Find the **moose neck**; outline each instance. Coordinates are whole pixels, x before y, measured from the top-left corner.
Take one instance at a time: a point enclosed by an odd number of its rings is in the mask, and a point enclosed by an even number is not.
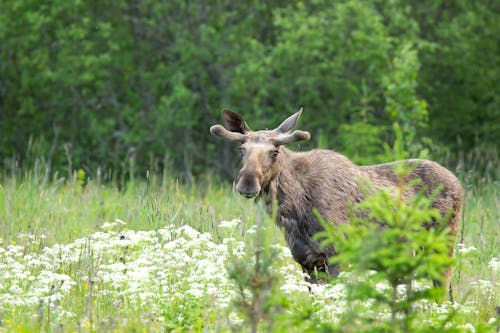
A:
[[[288,191],[293,191],[299,184],[297,175],[293,165],[294,155],[299,154],[284,147],[281,147],[278,159],[275,163],[278,163],[278,171],[263,191],[262,196],[269,212],[271,213],[273,204],[277,201],[278,205],[288,196],[292,194]]]
[[[301,220],[313,219],[312,210],[316,209],[327,219],[343,221],[348,219],[345,202],[358,202],[362,200],[363,194],[357,182],[367,176],[361,169],[342,155],[329,150],[315,150],[304,152],[294,152],[282,147],[278,161],[278,171],[267,187],[265,187],[262,196],[270,213],[275,203],[279,207],[278,214],[285,218],[295,218]],[[339,189],[329,193],[329,189]]]

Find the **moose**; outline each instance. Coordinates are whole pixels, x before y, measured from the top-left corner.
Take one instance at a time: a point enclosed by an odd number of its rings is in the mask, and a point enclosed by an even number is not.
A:
[[[393,167],[396,162],[367,166],[358,166],[342,155],[334,151],[317,149],[304,152],[295,152],[283,147],[288,143],[310,139],[310,132],[294,130],[302,112],[302,107],[298,112],[289,117],[273,130],[252,131],[240,114],[226,109],[222,110],[223,125],[215,125],[210,128],[211,134],[242,145],[239,149],[243,164],[237,175],[235,182],[237,191],[246,198],[262,198],[269,209],[277,202],[277,225],[284,230],[285,238],[293,257],[310,277],[312,282],[317,282],[317,272],[327,276],[336,277],[340,271],[340,266],[330,264],[328,259],[336,254],[334,247],[321,248],[320,241],[312,236],[323,229],[312,210],[317,210],[325,220],[337,225],[349,223],[349,205],[363,201],[365,195],[359,183],[359,179],[368,178],[375,188],[396,188],[398,179]],[[446,226],[452,236],[456,236],[460,217],[460,211],[464,193],[460,183],[453,173],[437,163],[427,160],[406,160],[418,166],[407,177],[421,179],[421,189],[425,186],[428,196],[440,185],[441,189],[432,206],[439,210],[442,216],[450,216]],[[451,269],[445,273],[446,289],[450,285]],[[452,247],[449,255],[453,255]]]

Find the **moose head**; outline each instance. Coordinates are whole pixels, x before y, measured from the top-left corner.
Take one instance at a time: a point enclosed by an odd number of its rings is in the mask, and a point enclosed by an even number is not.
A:
[[[289,117],[273,130],[268,130],[252,131],[242,117],[238,114],[230,110],[224,109],[222,113],[223,125],[215,125],[210,128],[210,132],[214,135],[230,141],[239,142],[241,145],[239,149],[241,156],[243,165],[238,174],[236,180],[236,188],[241,195],[247,198],[252,198],[260,194],[276,176],[280,169],[279,164],[280,147],[285,144],[292,142],[306,140],[310,138],[309,132],[296,130],[292,131],[296,125],[302,113],[302,108],[297,112]]]

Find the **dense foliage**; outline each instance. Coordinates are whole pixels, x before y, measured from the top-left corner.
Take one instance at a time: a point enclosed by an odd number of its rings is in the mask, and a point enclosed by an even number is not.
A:
[[[391,123],[398,121],[413,149],[442,147],[446,150],[465,151],[476,145],[493,145],[500,140],[499,93],[500,27],[498,23],[500,4],[491,0],[469,1],[340,0],[334,1],[179,1],[50,1],[18,0],[0,2],[0,159],[4,166],[14,163],[31,164],[33,156],[43,155],[52,172],[81,167],[94,177],[99,167],[108,178],[110,171],[157,170],[170,162],[189,179],[209,168],[227,176],[232,173],[231,146],[209,138],[208,126],[220,121],[220,110],[227,107],[244,114],[253,128],[272,127],[289,114],[304,106],[303,128],[313,132],[312,145],[338,149],[362,164],[381,160],[382,143],[392,140]]]

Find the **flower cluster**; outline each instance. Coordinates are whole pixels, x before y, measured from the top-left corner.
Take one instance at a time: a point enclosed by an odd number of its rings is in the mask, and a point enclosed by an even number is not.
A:
[[[1,308],[16,307],[37,307],[42,302],[56,308],[61,299],[70,297],[72,287],[82,284],[98,301],[112,297],[117,307],[127,307],[133,311],[142,311],[146,309],[157,316],[155,320],[164,320],[161,315],[163,309],[175,304],[181,308],[195,307],[206,302],[210,302],[209,306],[225,311],[232,302],[236,288],[228,276],[226,267],[231,257],[243,257],[248,250],[243,241],[230,237],[224,238],[218,243],[213,240],[211,233],[201,233],[189,226],[176,227],[169,225],[157,230],[149,231],[134,231],[125,229],[125,223],[119,220],[102,224],[99,231],[68,244],[54,244],[37,252],[29,252],[29,248],[18,245],[10,245],[0,248],[0,268],[3,273],[0,277],[0,304]],[[281,273],[289,275],[284,280],[302,283],[302,290],[307,292],[301,271],[285,266]],[[288,248],[278,245],[273,245],[279,248],[279,254],[291,261]],[[237,227],[239,220],[221,223],[219,227],[229,229]],[[178,316],[180,326],[184,316]]]
[[[134,231],[126,229],[126,223],[120,220],[102,224],[101,230],[67,244],[56,244],[40,249],[0,241],[0,308],[5,309],[25,309],[36,317],[41,304],[59,311],[58,320],[84,317],[86,313],[76,313],[75,309],[64,308],[63,303],[77,297],[84,308],[92,305],[87,300],[92,294],[92,299],[103,304],[112,300],[114,308],[140,313],[148,313],[150,318],[157,322],[174,321],[178,327],[189,326],[193,318],[189,314],[192,309],[199,309],[202,317],[207,308],[226,318],[227,323],[241,323],[241,315],[231,306],[238,294],[238,288],[230,278],[227,271],[228,263],[237,258],[245,259],[251,257],[252,248],[240,239],[232,237],[233,231],[241,226],[239,219],[220,223],[217,227],[230,236],[215,241],[211,233],[201,233],[189,226],[176,227],[172,224],[153,231]],[[346,293],[346,282],[355,277],[343,272],[335,284],[312,285],[307,282],[304,274],[293,260],[289,248],[278,244],[272,244],[278,255],[273,267],[282,281],[279,290],[297,305],[307,299],[316,309],[315,316],[321,320],[336,322],[349,308]],[[421,303],[421,309],[439,318],[453,311],[472,312],[474,308],[456,305],[439,306],[429,303]],[[493,258],[489,264],[492,272],[498,272],[500,260]],[[253,227],[246,231],[244,239],[254,237],[259,228]],[[476,288],[490,290],[492,286],[479,281]],[[35,241],[30,235],[22,235],[28,245]],[[464,246],[458,246],[461,253],[473,250]],[[382,284],[376,288],[385,289],[387,285]]]
[[[477,248],[475,246],[471,246],[467,247],[466,245],[462,243],[459,243],[457,244],[458,254],[463,255],[474,252],[477,252]]]
[[[11,306],[31,306],[38,305],[41,301],[50,304],[54,304],[65,296],[75,283],[73,279],[66,274],[61,273],[53,269],[54,263],[47,257],[43,255],[29,254],[25,254],[24,247],[17,245],[9,245],[6,247],[0,247],[0,270],[2,273],[0,276],[0,307],[5,308]]]
[[[493,273],[500,274],[500,258],[497,258],[495,257],[491,259],[488,266],[490,266],[489,267]]]

